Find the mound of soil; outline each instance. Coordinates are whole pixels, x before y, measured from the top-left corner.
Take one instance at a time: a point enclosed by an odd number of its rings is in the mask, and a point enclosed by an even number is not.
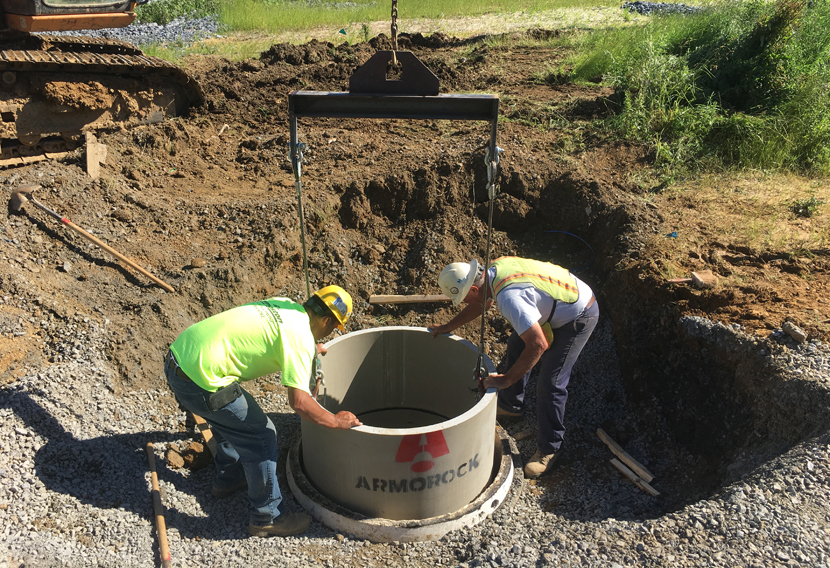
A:
[[[189,324],[237,304],[273,294],[304,298],[306,288],[295,178],[288,159],[288,95],[292,90],[345,91],[356,68],[389,43],[384,35],[367,44],[337,46],[313,41],[304,45],[274,45],[257,59],[236,63],[209,57],[192,58],[186,65],[204,87],[208,103],[190,115],[163,123],[99,133],[109,150],[101,178],[92,182],[83,170],[82,154],[63,162],[49,161],[3,172],[3,186],[10,192],[23,183],[39,183],[39,199],[137,261],[176,288],[177,294],[165,293],[77,235],[63,230],[32,206],[5,219],[3,249],[8,268],[0,274],[2,295],[24,298],[31,308],[27,314],[0,305],[0,316],[43,340],[20,345],[12,332],[3,338],[0,374],[11,377],[21,361],[62,359],[48,332],[50,320],[106,319],[111,338],[107,351],[128,390],[159,386],[161,358],[168,344]],[[597,291],[604,309],[624,330],[649,329],[658,337],[684,314],[701,315],[768,334],[789,319],[814,338],[828,340],[828,251],[815,251],[811,258],[743,249],[722,235],[698,234],[699,249],[690,252],[689,270],[722,269],[725,258],[744,284],[703,290],[668,284],[654,261],[667,253],[653,235],[672,232],[660,196],[630,181],[652,160],[644,148],[591,134],[586,122],[615,112],[615,95],[608,87],[575,85],[537,74],[542,61],[553,67],[564,54],[558,47],[499,45],[477,39],[461,40],[439,35],[401,37],[400,48],[409,49],[439,78],[442,93],[480,92],[500,94],[500,191],[494,202],[491,257],[515,254],[558,263],[573,269]],[[323,119],[300,119],[299,138],[305,145],[302,179],[310,287],[339,284],[354,294],[357,308],[349,329],[390,324],[421,325],[444,321],[454,312],[447,304],[369,305],[371,294],[437,294],[437,274],[446,263],[486,257],[488,207],[484,155],[490,134],[486,122]],[[495,313],[488,321],[486,348],[497,361],[509,330]],[[478,327],[475,323],[459,331],[477,343]],[[698,227],[693,207],[684,212],[687,227]]]

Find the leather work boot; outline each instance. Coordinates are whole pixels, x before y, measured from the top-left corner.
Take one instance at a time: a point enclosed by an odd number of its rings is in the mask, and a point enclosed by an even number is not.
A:
[[[497,405],[497,418],[518,418],[522,417],[522,412],[515,412],[506,410],[501,407]]]
[[[259,537],[276,536],[291,536],[300,534],[306,531],[310,525],[311,519],[306,513],[285,513],[276,518],[271,524],[263,526],[257,526],[250,523],[248,528],[251,535]]]
[[[235,485],[228,488],[220,488],[214,485],[211,490],[211,494],[216,498],[223,499],[231,496],[237,491],[241,489],[247,488],[247,481],[248,480],[244,479]]]
[[[543,454],[538,448],[535,453],[527,463],[524,469],[525,478],[533,479],[537,478],[546,473],[551,469],[557,457],[556,453]]]

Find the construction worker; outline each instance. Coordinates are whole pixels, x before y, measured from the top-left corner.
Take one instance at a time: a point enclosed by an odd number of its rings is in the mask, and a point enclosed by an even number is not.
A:
[[[300,534],[310,526],[310,517],[304,513],[287,513],[282,511],[282,497],[277,478],[277,437],[274,425],[249,393],[239,383],[281,371],[281,384],[287,387],[289,404],[303,419],[335,429],[348,429],[362,424],[353,413],[343,410],[334,415],[317,403],[309,389],[314,358],[326,351],[317,343],[338,328],[342,330],[352,311],[352,298],[339,286],[327,286],[314,293],[304,304],[278,297],[242,305],[210,317],[189,327],[172,343],[165,359],[165,376],[180,403],[189,411],[204,418],[216,439],[215,474],[211,495],[223,499],[246,487],[251,507],[249,533],[255,536],[286,536]]]
[[[490,374],[483,381],[483,387],[499,389],[497,415],[504,418],[521,417],[524,404],[524,391],[534,365],[541,361],[537,387],[538,449],[523,469],[527,478],[536,478],[549,471],[558,456],[564,437],[564,415],[568,394],[567,389],[573,365],[597,324],[599,310],[591,288],[562,267],[544,262],[516,257],[504,257],[494,260],[487,271],[474,260],[467,263],[453,263],[443,268],[438,280],[442,292],[452,299],[454,306],[468,304],[448,323],[429,328],[433,335],[448,333],[482,315],[484,302],[489,309],[495,299],[499,311],[512,325],[513,331],[508,340],[504,374]]]

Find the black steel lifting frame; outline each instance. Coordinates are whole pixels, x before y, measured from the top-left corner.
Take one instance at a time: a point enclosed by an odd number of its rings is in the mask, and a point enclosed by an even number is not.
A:
[[[494,199],[497,191],[497,172],[500,150],[497,146],[498,108],[499,99],[497,95],[477,94],[438,94],[438,79],[410,52],[379,51],[350,77],[350,92],[293,91],[288,95],[290,130],[290,156],[296,184],[307,298],[311,296],[307,259],[302,198],[301,171],[303,145],[298,142],[297,120],[302,117],[323,118],[360,118],[383,119],[439,120],[482,120],[490,122],[490,140],[485,159],[487,165],[489,210],[485,266],[489,266]],[[478,358],[474,372],[480,391],[484,375],[483,360],[486,302],[482,306],[480,342],[478,348]],[[390,61],[396,61],[400,61],[401,80],[389,80],[387,76]]]
[[[434,96],[420,96],[389,94],[358,94],[347,92],[293,91],[288,95],[290,130],[290,157],[296,181],[301,230],[304,231],[301,186],[300,176],[303,146],[298,143],[298,118],[306,117],[317,118],[356,118],[434,120],[481,120],[490,122],[490,140],[488,150],[488,160],[498,164],[497,132],[499,99],[497,95],[477,94],[441,94]],[[310,296],[310,285],[305,264],[307,296]],[[495,184],[494,172],[488,183]],[[304,250],[304,265],[306,255]]]

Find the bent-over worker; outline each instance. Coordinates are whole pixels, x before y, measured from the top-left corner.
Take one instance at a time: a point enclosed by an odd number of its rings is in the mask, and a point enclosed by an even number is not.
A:
[[[550,470],[560,450],[564,437],[564,416],[568,393],[567,388],[573,366],[597,324],[599,309],[591,288],[562,267],[549,263],[516,257],[504,257],[494,260],[487,271],[474,260],[469,263],[453,263],[445,267],[439,275],[439,285],[443,293],[452,299],[454,306],[468,304],[448,323],[429,328],[433,335],[450,332],[482,315],[484,301],[489,309],[495,299],[500,314],[509,321],[513,329],[507,343],[504,374],[491,374],[482,381],[484,388],[499,388],[497,415],[503,417],[520,417],[524,406],[525,386],[536,363],[541,361],[537,387],[538,449],[524,468],[526,478],[536,478]]]
[[[282,497],[277,478],[278,443],[275,427],[251,395],[241,387],[240,383],[281,371],[281,384],[287,387],[289,404],[302,418],[327,427],[345,429],[361,425],[355,415],[347,411],[332,414],[317,403],[309,389],[313,363],[318,351],[317,343],[338,327],[341,331],[352,310],[352,298],[339,286],[328,286],[316,292],[303,304],[277,297],[242,305],[210,317],[189,327],[173,342],[165,359],[165,376],[180,403],[189,411],[204,418],[216,439],[215,474],[212,496],[224,498],[247,486],[251,510],[248,531],[255,536],[300,534],[308,528],[311,519],[304,513],[284,513],[281,507]]]

